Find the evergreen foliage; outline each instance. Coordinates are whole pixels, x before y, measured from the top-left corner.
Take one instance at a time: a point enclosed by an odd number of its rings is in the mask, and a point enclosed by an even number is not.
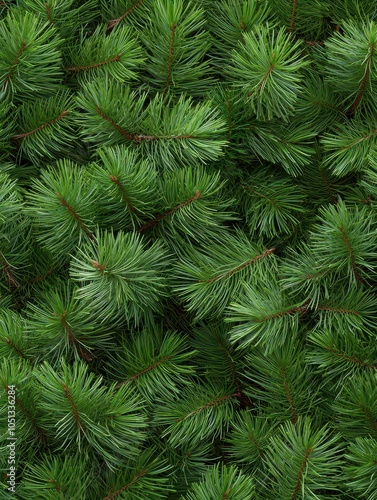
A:
[[[355,0],[0,0],[0,430],[1,498],[25,500],[300,500],[377,500],[377,236],[376,200],[377,196],[377,11],[374,1]],[[14,469],[10,469],[10,443],[15,443]],[[11,470],[15,470],[16,486],[11,488]]]
[[[184,92],[189,94],[201,96],[206,90],[211,82],[209,78],[210,68],[209,60],[203,60],[210,47],[209,34],[204,28],[206,22],[203,8],[195,6],[195,2],[179,0],[172,2],[168,0],[154,0],[153,5],[143,39],[148,55],[148,64],[146,70],[149,76],[146,80],[150,85],[162,93],[170,93],[178,95]]]
[[[95,79],[104,75],[109,75],[116,80],[122,82],[132,80],[137,78],[136,70],[140,68],[144,60],[142,50],[133,33],[127,26],[107,35],[102,26],[100,26],[88,37],[84,31],[80,38],[80,44],[78,48],[76,39],[72,39],[72,46],[66,54],[66,60],[67,66],[64,70],[83,81]]]
[[[308,62],[300,54],[298,50],[302,42],[292,43],[289,34],[283,29],[275,30],[267,23],[265,26],[255,26],[251,32],[244,34],[238,50],[234,50],[232,57],[232,64],[229,70],[230,76],[234,78],[245,94],[257,119],[269,121],[273,118],[281,118],[285,121],[292,112],[301,89],[302,71]]]

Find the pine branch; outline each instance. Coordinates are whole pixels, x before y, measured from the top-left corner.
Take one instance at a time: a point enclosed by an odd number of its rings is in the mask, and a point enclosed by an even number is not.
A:
[[[319,403],[319,393],[318,382],[314,376],[314,370],[307,366],[304,349],[294,346],[294,337],[287,341],[285,345],[274,350],[257,350],[253,353],[245,356],[247,369],[246,377],[251,383],[245,386],[245,393],[260,406],[262,402],[268,406],[265,410],[265,414],[270,416],[274,422],[280,422],[288,420],[295,426],[300,418],[308,415],[312,415]]]
[[[81,217],[80,217],[70,204],[62,197],[60,193],[56,192],[55,193],[61,204],[63,206],[69,211],[76,220],[80,227],[88,236],[92,241],[97,242],[96,238],[94,236],[85,225],[82,221]]]
[[[96,0],[85,0],[85,3],[80,5],[76,0],[23,0],[20,4],[23,10],[31,13],[45,22],[45,25],[53,28],[58,31],[60,35],[65,41],[69,41],[75,36],[77,36],[82,26],[88,25],[95,20],[99,13],[98,5]]]
[[[318,255],[321,268],[321,263],[336,267],[339,271],[344,270],[350,281],[354,283],[366,283],[373,273],[375,254],[373,249],[372,236],[372,221],[371,216],[367,211],[367,207],[363,207],[359,210],[358,206],[351,205],[347,206],[343,201],[339,201],[336,206],[332,205],[325,209],[320,209],[320,225],[316,226],[312,233],[312,249]]]
[[[111,227],[123,229],[135,229],[141,222],[141,217],[152,215],[156,208],[157,172],[151,162],[145,159],[140,159],[136,152],[124,147],[98,149],[99,161],[92,165],[89,174],[98,187],[100,194],[98,212],[98,220],[103,227]]]
[[[9,102],[3,101],[0,93],[0,148],[1,154],[0,158],[6,153],[10,150],[10,139],[14,132],[14,117],[11,112],[12,106]],[[1,172],[2,177],[7,172]]]
[[[40,385],[41,395],[39,406],[47,410],[54,406],[53,418],[44,419],[41,425],[47,430],[59,425],[59,429],[54,438],[55,444],[64,448],[73,447],[79,451],[84,450],[92,450],[109,465],[121,464],[125,458],[135,458],[139,452],[140,445],[144,439],[145,418],[142,412],[143,405],[135,397],[130,390],[123,387],[114,393],[115,384],[107,388],[103,386],[101,378],[89,373],[85,364],[76,362],[71,366],[67,365],[63,359],[60,367],[56,372],[46,361],[38,370],[36,376]]]
[[[345,380],[341,391],[332,406],[336,414],[336,427],[344,436],[351,440],[357,437],[377,437],[377,417],[376,392],[374,383],[375,377],[375,373],[370,370],[355,374],[352,379]]]
[[[5,81],[5,90],[6,90],[10,82],[12,77],[13,77],[14,71],[20,62],[20,58],[23,53],[26,49],[27,48],[26,41],[27,40],[23,40],[22,43],[21,47],[15,58],[14,62],[11,64],[11,68],[6,76]]]
[[[15,214],[20,213],[23,207],[23,202],[21,194],[18,186],[16,181],[12,180],[10,176],[5,172],[0,172],[0,198],[1,202],[0,209],[0,230],[5,232],[7,227],[11,221],[11,216]]]
[[[262,122],[250,126],[250,132],[247,138],[248,145],[251,152],[255,154],[261,159],[272,163],[281,165],[290,176],[296,177],[303,173],[303,167],[307,167],[313,160],[313,155],[315,151],[313,145],[316,132],[308,127],[306,123],[304,125],[297,121],[292,120],[288,125],[282,125],[281,122]]]
[[[233,274],[238,272],[244,268],[253,264],[259,260],[264,258],[269,255],[275,252],[276,248],[266,249],[265,251],[246,262],[227,272],[221,275],[210,278],[211,279],[204,280],[204,282],[209,283],[225,278],[228,278],[233,275]]]
[[[75,132],[73,118],[73,104],[72,99],[68,92],[61,92],[47,99],[40,99],[32,103],[25,103],[19,107],[17,128],[23,131],[12,137],[19,149],[19,154],[29,159],[38,165],[42,159],[55,159],[60,156],[67,154],[67,150],[72,149],[75,141]]]
[[[236,392],[240,393],[239,399],[240,403],[243,395],[242,390],[242,386],[243,354],[236,350],[229,340],[229,330],[221,320],[220,322],[208,325],[204,323],[199,324],[194,330],[194,336],[191,341],[191,344],[197,351],[195,358],[197,365],[201,368],[206,379],[216,381],[223,380],[232,384]]]
[[[16,278],[12,269],[12,266],[7,262],[3,256],[2,257],[2,273],[4,278],[8,285],[9,289],[17,289],[20,285]]]
[[[270,438],[276,433],[276,425],[272,423],[271,419],[260,416],[254,416],[248,411],[244,410],[238,414],[233,424],[232,429],[229,435],[226,439],[226,448],[230,457],[246,471],[255,473],[257,468],[263,468],[264,464],[264,460]]]
[[[182,166],[182,159],[195,164],[201,164],[219,157],[225,144],[221,137],[224,130],[224,123],[219,117],[219,113],[208,101],[194,106],[192,100],[181,96],[176,103],[158,94],[145,107],[146,94],[138,95],[126,86],[121,86],[107,78],[85,85],[83,90],[77,97],[77,102],[84,111],[77,116],[77,121],[81,125],[83,135],[90,141],[102,146],[109,146],[122,143],[132,143],[137,146],[142,154],[154,159],[155,165],[165,165],[167,169],[174,169]]]
[[[159,405],[156,411],[155,418],[156,424],[166,426],[162,433],[162,437],[168,436],[168,442],[171,446],[175,447],[179,445],[191,443],[194,444],[202,440],[213,439],[217,436],[222,436],[225,429],[233,417],[236,402],[237,392],[232,392],[225,387],[218,389],[208,384],[205,386],[192,386],[183,390],[179,399],[166,402],[164,406]]]
[[[326,380],[335,382],[339,385],[343,385],[344,381],[352,377],[356,374],[366,371],[373,371],[377,370],[377,353],[372,339],[363,339],[356,336],[352,333],[341,332],[335,328],[329,329],[315,329],[309,336],[309,341],[317,347],[311,350],[309,357],[310,363],[316,365],[319,372],[323,373]]]
[[[244,33],[250,33],[256,25],[264,25],[271,13],[268,3],[262,5],[252,0],[247,0],[241,3],[236,0],[227,0],[210,4],[207,9],[208,24],[212,35],[216,42],[211,48],[211,52],[215,54],[214,64],[222,69],[225,64],[229,63],[232,49],[237,47],[238,42],[242,42]]]
[[[285,233],[290,234],[299,223],[301,218],[305,212],[304,204],[305,196],[304,191],[301,192],[298,186],[293,183],[289,177],[281,176],[271,170],[273,169],[261,168],[254,170],[252,174],[248,174],[240,183],[238,199],[240,207],[245,216],[251,234],[256,236],[261,234],[270,237],[276,236]]]
[[[112,58],[107,60],[91,64],[91,65],[86,66],[82,66],[70,67],[64,69],[67,71],[74,72],[85,71],[103,66],[104,65],[110,64],[113,62],[118,62],[120,59],[121,55],[119,54]]]
[[[307,312],[308,301],[301,301],[297,303],[283,293],[277,282],[272,269],[266,275],[257,282],[256,286],[252,287],[247,281],[243,282],[236,302],[230,302],[225,319],[226,322],[237,323],[233,326],[230,336],[231,340],[244,348],[252,344],[256,345],[261,344],[269,352],[281,346],[290,338],[296,338],[299,326],[299,317]]]
[[[168,493],[174,491],[170,484],[171,467],[166,460],[161,457],[157,450],[154,446],[144,450],[140,455],[136,461],[130,460],[118,470],[112,473],[107,475],[104,489],[107,493],[106,497],[100,496],[102,500],[109,500],[119,496],[127,495],[136,496],[147,496],[153,500],[165,498]]]
[[[81,84],[102,76],[109,75],[116,80],[123,82],[138,79],[137,71],[141,68],[145,60],[142,49],[132,30],[128,27],[121,28],[107,35],[101,25],[93,32],[89,38],[82,36],[80,45],[75,44],[67,53],[66,57],[67,65],[64,70],[79,79]]]
[[[333,84],[336,82],[336,90],[338,93],[342,92],[346,94],[345,104],[346,114],[351,117],[355,112],[360,110],[360,106],[367,110],[369,115],[375,108],[373,96],[373,88],[376,83],[374,75],[374,69],[376,64],[375,57],[375,49],[377,42],[377,27],[373,21],[365,22],[366,16],[361,23],[355,22],[355,19],[350,18],[347,22],[342,23],[342,33],[336,33],[326,41],[326,55],[325,70],[329,81]]]
[[[325,427],[314,430],[309,419],[300,419],[295,426],[290,423],[282,425],[280,435],[272,437],[266,460],[269,471],[275,480],[271,485],[270,493],[278,497],[295,499],[303,496],[314,499],[317,493],[337,490],[337,482],[336,478],[340,471],[339,446],[338,436],[331,435],[329,429]],[[285,458],[289,453],[290,458],[288,467]]]
[[[47,454],[40,455],[38,463],[27,463],[23,476],[23,480],[20,486],[20,494],[27,500],[31,500],[37,495],[42,495],[46,496],[54,495],[71,497],[78,496],[82,498],[87,498],[90,483],[95,481],[91,470],[87,467],[87,462],[78,455],[73,456],[69,455],[64,456]],[[73,469],[78,474],[72,474]]]
[[[15,212],[11,218],[7,219],[6,223],[2,225],[0,236],[0,287],[11,293],[13,305],[17,309],[22,307],[22,296],[26,282],[25,278],[30,264],[32,240],[30,222],[23,214]]]
[[[151,5],[150,17],[144,33],[144,41],[149,57],[149,62],[146,68],[148,75],[147,80],[151,87],[161,93],[168,94],[178,97],[183,93],[198,96],[203,95],[211,84],[211,72],[208,60],[205,58],[210,46],[209,34],[205,31],[205,24],[204,9],[192,2],[184,2],[180,0],[176,0],[172,3],[166,0],[157,0]]]
[[[56,256],[66,260],[68,255],[83,238],[95,242],[93,219],[96,213],[98,194],[93,183],[88,179],[84,170],[68,160],[59,161],[55,169],[47,168],[41,172],[41,178],[35,180],[32,188],[28,194],[29,205],[27,211],[32,216],[37,234],[37,239]],[[58,226],[59,232],[55,231]],[[41,205],[44,209],[40,210]]]
[[[75,424],[78,429],[80,433],[84,434],[85,432],[85,425],[82,423],[80,418],[75,404],[73,400],[69,390],[67,386],[63,385],[63,390],[71,408],[74,416]]]
[[[347,111],[348,116],[353,114],[360,103],[368,81],[371,68],[371,64],[375,48],[374,44],[370,46],[370,53],[367,60],[366,64],[365,73],[363,78],[360,84],[360,88],[355,100],[348,110]]]
[[[26,333],[25,330],[25,326],[23,318],[13,311],[7,310],[5,308],[1,310],[0,319],[0,353],[3,358],[7,357],[9,359],[20,359],[28,361],[34,358],[37,354],[37,350]]]
[[[326,208],[321,208],[319,216],[320,223],[313,226],[309,242],[302,245],[300,250],[290,251],[291,256],[284,262],[282,283],[285,288],[303,292],[309,301],[309,306],[315,308],[321,303],[321,297],[335,297],[335,303],[327,305],[332,307],[357,311],[362,301],[356,285],[365,285],[374,277],[374,262],[375,258],[371,215],[365,205],[360,208],[353,203],[349,205],[340,200],[336,205],[330,205]],[[348,305],[336,303],[336,296],[333,290],[338,288],[343,283],[347,287]],[[322,306],[326,306],[322,299]],[[370,320],[366,319],[366,326]]]
[[[370,438],[364,438],[356,437],[355,441],[350,444],[346,457],[347,461],[344,468],[344,473],[346,477],[346,483],[353,493],[364,497],[373,500],[376,496],[375,492],[377,487],[376,481],[377,457],[377,443],[376,439]]]
[[[319,133],[326,131],[333,126],[335,126],[346,119],[346,114],[343,110],[343,106],[342,97],[338,95],[335,88],[328,82],[317,75],[310,72],[306,74],[303,84],[303,90],[299,97],[295,110],[295,115],[299,121],[306,124],[306,126],[310,125]]]
[[[93,351],[110,349],[114,347],[110,334],[92,320],[92,309],[84,307],[76,301],[77,289],[70,283],[60,283],[56,280],[53,286],[46,286],[39,296],[26,310],[27,321],[25,327],[25,331],[29,336],[33,344],[37,347],[39,358],[49,359],[54,364],[60,357],[64,357],[68,360],[72,359],[82,359],[86,361],[92,361],[94,356]]]
[[[127,490],[136,482],[140,479],[146,474],[146,470],[140,470],[129,482],[120,488],[116,491],[112,492],[112,491],[102,500],[110,500],[114,498],[126,490]]]
[[[222,239],[214,242],[209,246],[200,251],[195,249],[189,252],[188,257],[183,257],[176,266],[175,283],[174,290],[184,299],[188,301],[187,309],[194,312],[197,320],[206,317],[218,318],[233,299],[238,295],[242,285],[242,280],[251,280],[254,274],[259,278],[269,265],[273,267],[273,261],[269,262],[275,249],[268,249],[264,250],[250,243],[246,235],[240,231],[233,235],[224,233]]]
[[[150,310],[159,311],[159,299],[167,294],[167,280],[163,272],[169,264],[169,256],[165,248],[160,242],[156,240],[148,249],[135,233],[124,233],[120,231],[116,234],[107,231],[101,233],[96,237],[97,243],[91,243],[79,249],[71,264],[71,275],[75,282],[81,282],[81,287],[78,291],[78,298],[93,309],[101,321],[116,320],[138,325],[146,315],[146,311]]]
[[[66,116],[68,112],[68,110],[63,110],[58,117],[52,119],[46,123],[43,124],[37,127],[33,130],[21,134],[17,134],[12,137],[13,140],[24,139],[24,138],[36,133],[37,132],[54,123]]]
[[[36,435],[38,440],[44,445],[46,445],[48,441],[48,438],[44,430],[39,426],[38,422],[38,418],[29,411],[28,408],[30,404],[30,400],[23,404],[21,400],[16,397],[15,402],[17,406],[21,411],[25,418],[31,426],[32,430]]]
[[[109,122],[112,126],[113,127],[127,139],[134,142],[138,142],[137,136],[135,134],[133,135],[128,132],[121,127],[113,120],[104,113],[99,106],[96,106],[96,109],[99,115],[105,120]]]
[[[167,212],[158,215],[153,219],[149,221],[142,226],[138,229],[138,232],[142,232],[157,225],[161,220],[174,214],[175,212],[188,205],[199,199],[201,197],[201,193],[198,189],[195,194],[195,195],[181,203],[178,206],[174,207]]]
[[[196,351],[189,350],[186,338],[178,336],[174,331],[163,332],[162,328],[155,328],[151,331],[145,330],[132,339],[124,340],[120,350],[115,355],[111,355],[108,364],[108,370],[119,382],[116,386],[116,390],[125,385],[135,386],[140,393],[150,404],[154,404],[155,400],[162,397],[167,398],[179,394],[180,388],[191,383],[190,376],[194,375],[194,367],[190,363]]]
[[[318,2],[315,0],[307,0],[303,2],[300,0],[292,0],[288,1],[280,0],[276,0],[273,6],[273,10],[270,15],[270,18],[279,20],[279,25],[285,26],[288,33],[304,40],[312,41],[317,44],[321,44],[321,42],[329,36],[329,32],[331,28],[329,28],[330,20],[339,18],[334,14],[335,6],[324,2]]]
[[[128,16],[138,7],[142,4],[143,0],[137,0],[132,6],[119,17],[115,19],[113,19],[108,22],[107,33],[109,33],[122,21]]]
[[[251,0],[0,0],[0,407],[9,407],[9,388],[15,385],[17,498],[103,500],[127,498],[211,500],[349,498],[375,499],[377,417],[376,276],[377,126],[376,122],[377,27],[374,3],[361,0],[276,0],[269,2]],[[10,499],[7,435],[4,431],[0,451],[2,495]],[[9,429],[6,412],[0,412],[0,428]]]
[[[369,165],[369,155],[373,156],[377,146],[377,130],[374,123],[363,124],[355,118],[353,121],[338,125],[335,131],[326,133],[321,140],[325,153],[324,164],[332,170],[335,175],[340,176],[344,176],[352,172],[365,171]]]
[[[160,212],[137,229],[139,233],[147,232],[152,236],[158,236],[162,239],[175,251],[180,254],[181,240],[201,244],[205,241],[211,242],[214,237],[217,241],[224,232],[224,222],[237,218],[230,208],[234,203],[225,190],[225,181],[221,180],[221,173],[217,171],[210,171],[200,166],[194,168],[186,167],[167,173],[160,182],[159,193],[159,200]]]
[[[205,498],[228,500],[232,499],[237,500],[242,500],[242,498],[247,498],[251,500],[255,498],[255,486],[252,478],[244,474],[233,465],[228,467],[223,464],[216,464],[208,469],[208,470],[203,476],[201,481],[193,484],[190,490],[184,498],[187,500],[201,500]]]
[[[43,414],[37,404],[38,392],[35,388],[35,380],[30,362],[21,358],[15,359],[11,359],[4,357],[0,365],[0,400],[1,404],[5,404],[8,400],[8,391],[10,386],[15,387],[15,392],[14,399],[16,408],[17,420],[17,436],[19,449],[24,449],[25,445],[28,446],[34,441],[39,445],[43,446],[50,442],[51,435],[43,427],[41,420]],[[7,429],[7,415],[1,415],[1,425],[3,429]]]
[[[128,196],[124,186],[122,184],[120,180],[116,176],[110,175],[109,177],[112,183],[113,182],[118,188],[122,195],[122,197],[126,205],[131,212],[135,212],[135,209],[131,203]]]
[[[232,64],[229,68],[228,73],[234,84],[244,92],[258,120],[270,120],[274,118],[282,118],[285,122],[293,111],[298,95],[301,91],[302,72],[308,62],[299,55],[298,50],[301,44],[300,42],[293,43],[289,34],[282,29],[276,31],[268,26],[256,26],[252,32],[243,34],[243,43],[239,43],[237,50],[232,52]]]
[[[66,318],[67,314],[67,313],[66,309],[59,317],[61,321],[63,327],[67,333],[69,342],[77,351],[80,357],[85,360],[88,361],[92,361],[93,358],[92,358],[90,354],[86,349],[82,348],[77,340],[74,335],[71,327],[67,322]],[[53,315],[57,316],[58,315],[54,312],[53,311]]]
[[[340,233],[341,231],[342,238],[345,244],[350,257],[352,269],[353,272],[357,281],[361,283],[365,284],[365,280],[361,277],[358,269],[355,263],[355,256],[354,251],[352,247],[345,231],[344,227],[340,227]]]
[[[0,90],[4,94],[13,96],[18,102],[22,101],[22,95],[32,100],[51,95],[59,89],[62,75],[60,67],[61,59],[60,49],[62,42],[53,27],[46,28],[45,24],[37,17],[20,9],[10,9],[0,25],[0,43],[3,48],[0,60]]]

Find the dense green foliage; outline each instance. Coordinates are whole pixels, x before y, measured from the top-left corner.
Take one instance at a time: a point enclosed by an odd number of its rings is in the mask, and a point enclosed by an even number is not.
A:
[[[377,8],[369,0],[2,0],[0,4],[0,430],[1,498],[60,500],[253,500],[377,499],[377,41]],[[8,387],[15,386],[16,486],[9,490],[11,429],[8,425]]]

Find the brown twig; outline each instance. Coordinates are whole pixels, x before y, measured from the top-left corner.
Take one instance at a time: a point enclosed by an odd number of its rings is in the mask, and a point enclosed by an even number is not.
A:
[[[89,230],[84,223],[83,223],[81,218],[69,203],[57,192],[55,192],[55,193],[58,198],[60,202],[73,216],[77,221],[79,225],[89,238],[96,243],[97,243],[97,241],[95,237]]]
[[[13,64],[12,65],[10,70],[5,80],[5,84],[4,86],[6,90],[12,77],[15,69],[18,64],[19,64],[21,56],[26,49],[27,47],[26,40],[23,40],[21,47],[19,51]]]
[[[133,10],[142,4],[143,0],[138,0],[134,5],[121,16],[118,18],[111,20],[108,22],[107,33],[108,34],[124,19],[133,12]]]
[[[305,453],[299,472],[297,480],[293,494],[292,499],[293,500],[295,500],[299,491],[302,481],[304,470],[306,466],[309,455],[314,451],[314,449],[308,448]]]
[[[93,65],[81,66],[71,67],[65,68],[65,72],[66,71],[74,72],[85,71],[103,66],[111,63],[120,61],[120,57],[121,58],[123,54],[119,54],[107,60],[96,63],[91,64]]]
[[[130,210],[131,212],[135,212],[135,209],[131,203],[129,199],[125,189],[123,185],[119,179],[115,176],[114,175],[110,175],[109,177],[112,182],[118,187],[122,194],[123,199],[126,204]]]
[[[214,406],[220,402],[227,400],[233,397],[237,397],[241,394],[237,391],[235,393],[228,395],[219,397],[212,401],[198,408],[192,412],[187,415],[176,420],[176,422],[178,422],[182,421],[186,418],[195,415],[205,409],[209,407]]]
[[[212,278],[205,280],[201,280],[201,282],[205,282],[210,283],[216,281],[223,278],[227,278],[246,267],[263,258],[275,252],[276,248],[272,248],[264,251],[263,253],[256,256],[246,262],[227,272]]]
[[[64,111],[60,113],[58,117],[54,118],[49,121],[30,131],[25,133],[14,135],[11,140],[25,139],[24,138],[34,134],[40,130],[41,130],[49,126],[58,121],[67,115],[69,111],[68,110],[64,110]]]
[[[10,347],[16,351],[19,356],[26,360],[28,359],[24,354],[17,346],[15,343],[6,336],[4,336],[5,339],[7,343]]]
[[[289,31],[291,34],[294,28],[296,16],[297,10],[297,0],[293,0],[292,11],[292,13],[290,23]]]
[[[66,311],[64,311],[62,315],[60,317],[62,324],[68,336],[68,339],[71,345],[73,345],[76,349],[78,353],[81,358],[87,361],[92,361],[92,357],[87,349],[80,345],[80,343],[75,337],[71,327],[67,321],[66,320]]]
[[[163,214],[159,214],[156,218],[149,221],[139,228],[138,231],[139,233],[145,231],[145,230],[155,226],[157,224],[163,219],[171,215],[177,211],[178,210],[187,205],[200,198],[201,194],[199,190],[197,190],[194,196],[183,202],[179,205],[175,207],[167,212]]]
[[[64,384],[63,389],[65,394],[70,404],[74,415],[76,426],[81,429],[85,429],[84,428],[83,424],[82,424],[76,407],[74,403],[73,399],[67,386],[65,385]]]
[[[115,388],[117,390],[123,385],[125,385],[134,380],[138,378],[148,372],[153,370],[163,363],[165,361],[171,358],[171,356],[169,355],[164,357],[160,360],[152,365],[148,367],[147,367],[141,371],[139,373],[135,374],[125,381],[118,384]]]
[[[364,76],[361,82],[358,94],[355,100],[346,113],[348,116],[352,115],[360,103],[367,84],[370,73],[371,64],[373,55],[375,50],[375,46],[373,43],[370,47],[370,53],[366,62],[366,67]]]
[[[343,227],[340,228],[340,229],[342,236],[342,238],[346,246],[349,253],[351,259],[351,263],[354,274],[357,281],[361,283],[365,284],[365,281],[360,274],[360,273],[355,261],[355,257],[352,246],[351,245],[349,241],[346,233]]]
[[[51,9],[47,2],[45,5],[47,17],[49,22],[51,23],[49,24],[53,24],[53,20],[51,14]]]
[[[174,43],[175,31],[177,27],[177,24],[173,24],[171,28],[171,35],[169,48],[168,63],[168,73],[166,85],[165,90],[165,92],[167,92],[170,86],[171,80],[171,69],[173,53],[173,47]]]
[[[115,492],[111,491],[108,494],[103,500],[111,500],[122,492],[129,488],[129,487],[139,479],[144,476],[147,472],[146,470],[140,470],[138,474],[131,479],[127,484],[116,491]]]

